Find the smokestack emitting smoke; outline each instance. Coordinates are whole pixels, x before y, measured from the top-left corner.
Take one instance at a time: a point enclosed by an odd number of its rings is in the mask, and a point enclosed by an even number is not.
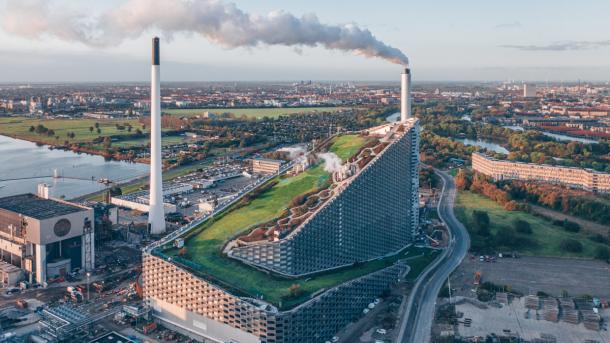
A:
[[[401,121],[403,122],[407,119],[411,117],[411,75],[410,70],[407,66],[401,74]]]
[[[330,173],[333,173],[341,170],[342,162],[342,161],[335,153],[329,152],[325,152],[327,153],[323,153],[317,154],[318,158],[319,158],[323,159],[325,163],[324,168],[324,170]]]
[[[161,130],[160,87],[160,61],[159,38],[155,37],[153,41],[151,75],[151,103],[150,107],[151,123],[150,181],[149,200],[149,210],[148,219],[151,234],[161,234],[165,232],[166,227],[164,213],[162,182],[162,168],[161,137]]]
[[[210,41],[227,48],[246,47],[255,47],[261,45],[279,45],[297,47],[310,47],[321,46],[327,49],[347,51],[367,57],[378,57],[397,64],[408,65],[408,58],[398,49],[390,46],[379,40],[368,30],[353,24],[331,25],[321,23],[315,14],[308,14],[298,17],[283,11],[274,11],[266,15],[256,15],[244,12],[234,4],[213,0],[128,0],[116,9],[105,12],[98,16],[88,16],[81,13],[70,13],[64,9],[55,8],[53,0],[8,0],[0,21],[5,31],[29,38],[40,38],[44,36],[53,36],[66,41],[76,41],[92,46],[106,46],[117,45],[127,38],[137,38],[150,29],[161,31],[167,38],[179,32],[200,34]]]

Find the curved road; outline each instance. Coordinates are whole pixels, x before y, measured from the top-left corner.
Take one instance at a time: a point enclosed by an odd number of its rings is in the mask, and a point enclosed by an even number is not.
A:
[[[437,210],[440,218],[448,227],[450,235],[450,241],[448,246],[434,263],[419,277],[410,294],[401,322],[397,342],[406,343],[426,343],[430,341],[431,329],[435,310],[436,300],[441,288],[453,270],[457,268],[465,256],[470,244],[470,238],[464,226],[456,219],[453,210],[456,193],[455,185],[451,176],[444,172],[435,169],[435,173],[443,180],[443,189]]]

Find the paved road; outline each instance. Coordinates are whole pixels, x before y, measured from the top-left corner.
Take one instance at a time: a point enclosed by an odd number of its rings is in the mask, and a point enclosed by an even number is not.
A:
[[[456,269],[466,255],[470,242],[469,236],[464,226],[454,216],[453,210],[456,193],[455,185],[451,176],[436,169],[436,174],[440,176],[443,182],[443,191],[437,208],[440,219],[447,224],[450,234],[450,242],[448,246],[435,262],[419,277],[410,294],[405,311],[400,323],[400,330],[396,342],[407,343],[429,343],[437,296],[440,290],[452,271]]]

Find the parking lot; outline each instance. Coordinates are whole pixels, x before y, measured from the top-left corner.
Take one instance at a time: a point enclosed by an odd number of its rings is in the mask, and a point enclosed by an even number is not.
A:
[[[475,257],[467,257],[457,270],[451,275],[452,288],[455,288],[458,294],[472,296],[473,281],[475,272],[481,272],[481,282],[491,282],[498,285],[510,285],[513,290],[526,294],[534,294],[539,291],[559,297],[565,290],[570,296],[590,295],[608,299],[610,295],[610,265],[601,261],[593,260],[536,257],[506,258],[497,258],[495,262],[480,262],[478,256]]]

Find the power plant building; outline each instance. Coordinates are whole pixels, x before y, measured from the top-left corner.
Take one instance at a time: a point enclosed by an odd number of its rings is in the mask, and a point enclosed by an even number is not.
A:
[[[45,198],[32,194],[24,194],[0,198],[0,258],[5,262],[21,269],[28,281],[44,283],[49,279],[62,276],[76,268],[87,270],[93,269],[95,256],[94,251],[94,214],[93,209],[59,200]],[[4,265],[3,274],[10,274],[14,271]],[[14,282],[16,278],[12,278],[10,282]]]
[[[191,257],[189,249],[198,245],[189,245],[189,239],[207,239],[199,236],[202,223],[183,228],[144,249],[142,279],[143,297],[155,317],[165,325],[204,342],[275,343],[317,343],[329,340],[346,325],[362,316],[364,310],[394,284],[406,276],[410,269],[403,253],[414,240],[419,224],[419,121],[411,116],[411,71],[406,67],[401,76],[401,117],[399,121],[354,133],[361,145],[345,159],[334,155],[334,167],[325,166],[317,187],[292,199],[288,209],[266,223],[253,222],[223,242],[210,242],[208,249],[217,249],[225,262],[202,261],[196,250]],[[295,299],[299,289],[282,296],[284,290],[273,295],[262,283],[275,280],[293,288],[296,281],[305,282],[312,277],[327,278],[327,286],[312,289]],[[248,206],[250,198],[245,196],[211,217],[219,220],[235,211],[237,217],[242,206]],[[266,173],[279,173],[281,162],[254,159],[253,169]],[[333,154],[324,150],[332,144],[333,136],[314,150],[331,159]],[[243,273],[242,280],[250,285],[238,284],[225,270],[234,269],[233,273]],[[271,179],[260,187],[275,187],[277,180]],[[350,268],[356,273],[341,274]],[[291,182],[280,179],[278,185]],[[219,224],[214,230],[224,230]],[[294,201],[301,196],[304,202]],[[302,174],[293,173],[295,179]]]
[[[234,249],[224,249],[225,253],[250,265],[253,270],[266,269],[280,277],[288,277],[313,274],[337,268],[357,268],[353,264],[396,256],[413,241],[418,226],[418,157],[419,129],[418,119],[411,118],[403,122],[388,124],[367,130],[365,137],[376,137],[375,145],[362,148],[361,154],[366,160],[350,158],[359,168],[347,168],[332,175],[335,180],[333,193],[319,209],[302,225],[270,242],[266,240],[240,246],[227,242]],[[409,272],[410,268],[406,262],[400,259],[370,273],[318,292],[309,299],[294,307],[284,308],[238,290],[240,285],[231,286],[200,273],[196,263],[176,257],[170,257],[158,246],[145,250],[142,278],[145,302],[153,309],[153,314],[166,325],[206,342],[264,342],[268,343],[299,342],[323,342],[331,338],[336,332],[362,314],[362,309]]]

